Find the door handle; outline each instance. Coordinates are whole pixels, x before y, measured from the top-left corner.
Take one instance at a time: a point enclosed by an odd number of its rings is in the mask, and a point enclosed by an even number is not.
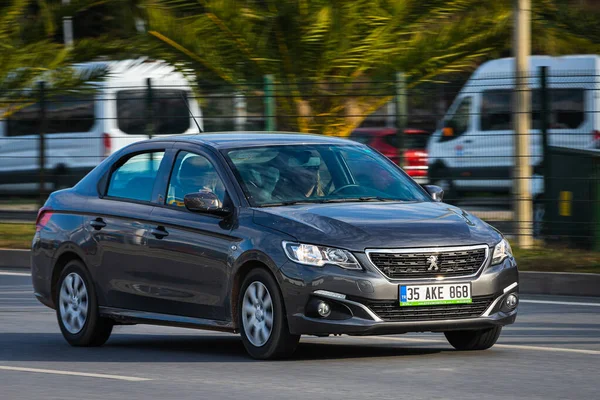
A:
[[[469,144],[472,143],[472,140],[465,140],[464,142],[465,144]]]
[[[156,238],[161,239],[169,235],[169,234],[164,227],[160,226],[159,227],[153,228],[150,230],[151,234],[155,236]]]
[[[89,223],[95,230],[99,230],[105,227],[106,225],[102,218],[96,218],[95,220],[91,220]]]

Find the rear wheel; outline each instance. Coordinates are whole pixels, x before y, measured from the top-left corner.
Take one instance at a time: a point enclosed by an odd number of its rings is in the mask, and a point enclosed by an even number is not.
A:
[[[457,350],[465,351],[478,350],[484,350],[490,348],[495,344],[501,333],[502,327],[498,326],[492,328],[479,330],[457,331],[449,331],[444,333],[449,343]]]
[[[57,317],[60,329],[67,342],[73,346],[101,346],[107,341],[112,331],[113,324],[111,320],[100,317],[94,286],[88,272],[80,261],[74,260],[67,264],[58,281],[55,300]]]
[[[238,317],[242,340],[247,351],[254,359],[271,359],[288,357],[294,352],[301,336],[290,334],[285,313],[284,303],[275,279],[264,269],[255,269],[248,274],[243,283],[240,291],[241,295],[238,302]]]

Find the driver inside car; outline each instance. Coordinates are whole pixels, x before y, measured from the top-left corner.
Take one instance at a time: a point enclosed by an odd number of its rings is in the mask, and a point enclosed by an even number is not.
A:
[[[287,160],[284,173],[282,173],[279,181],[273,193],[273,198],[284,199],[296,199],[320,197],[325,196],[321,186],[319,170],[321,165],[321,158],[308,151],[304,151],[290,156]]]
[[[203,191],[214,193],[219,199],[223,199],[224,187],[219,177],[211,163],[203,157],[191,155],[185,158],[181,163],[177,177],[174,182],[171,182],[167,199],[167,204],[184,207],[184,198],[186,194],[195,193]]]

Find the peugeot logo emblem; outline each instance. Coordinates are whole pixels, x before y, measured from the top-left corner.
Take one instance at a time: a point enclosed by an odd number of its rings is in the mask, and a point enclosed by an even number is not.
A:
[[[438,260],[438,256],[436,255],[432,255],[428,257],[427,262],[429,264],[428,271],[439,271]]]

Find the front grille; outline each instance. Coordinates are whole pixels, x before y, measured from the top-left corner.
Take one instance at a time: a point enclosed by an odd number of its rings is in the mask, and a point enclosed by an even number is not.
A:
[[[440,276],[451,277],[473,275],[478,271],[485,261],[487,252],[487,246],[482,247],[433,251],[421,252],[417,249],[412,252],[381,252],[376,250],[367,252],[371,261],[383,274],[392,279],[431,278]],[[432,256],[437,258],[434,264]]]
[[[472,303],[466,304],[443,305],[421,306],[410,306],[400,307],[398,301],[373,302],[367,303],[368,307],[383,320],[391,322],[408,321],[450,320],[454,319],[475,318],[481,316],[493,301],[494,296],[473,297]]]

